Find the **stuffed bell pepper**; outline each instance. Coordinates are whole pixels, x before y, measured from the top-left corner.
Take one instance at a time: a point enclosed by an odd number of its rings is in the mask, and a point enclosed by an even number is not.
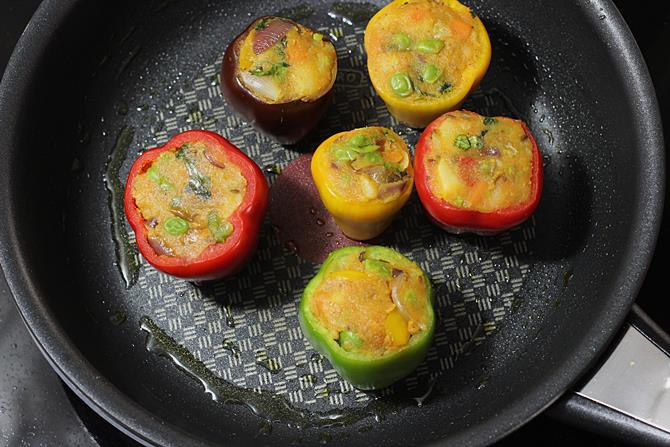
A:
[[[221,75],[221,86],[222,92],[229,105],[260,130],[276,138],[281,144],[292,144],[299,140],[313,128],[322,116],[330,102],[337,73],[337,56],[334,46],[324,35],[288,19],[277,17],[267,16],[256,19],[228,46],[223,59]]]
[[[432,291],[429,279],[419,266],[394,250],[382,246],[352,247],[341,248],[331,253],[318,272],[305,289],[300,303],[299,318],[304,335],[316,350],[327,358],[340,375],[356,387],[367,390],[384,388],[411,373],[423,360],[433,337],[435,322]]]
[[[476,88],[488,69],[491,56],[491,46],[487,32],[479,18],[467,7],[455,0],[394,0],[375,15],[370,21],[365,32],[365,49],[367,53],[369,75],[374,88],[386,104],[389,111],[396,119],[413,127],[423,127],[443,113],[458,108],[467,95]]]
[[[312,176],[324,205],[344,234],[353,240],[368,240],[381,234],[390,224],[395,216],[408,200],[413,188],[413,171],[407,146],[401,137],[391,130],[383,127],[366,127],[336,134],[324,141],[314,153],[311,164]]]
[[[268,200],[268,186],[265,177],[254,162],[220,135],[208,131],[194,130],[175,135],[166,145],[145,151],[133,164],[125,189],[124,204],[127,218],[135,233],[139,251],[149,263],[159,270],[177,277],[197,281],[216,279],[235,273],[250,259],[256,249],[261,224]]]
[[[414,163],[417,191],[424,208],[436,223],[449,231],[457,233],[472,232],[483,235],[494,234],[519,224],[529,217],[537,207],[541,195],[543,177],[542,160],[536,141],[526,125],[521,121],[503,117],[485,117],[469,111],[455,111],[446,114],[436,120],[425,129],[416,147]]]

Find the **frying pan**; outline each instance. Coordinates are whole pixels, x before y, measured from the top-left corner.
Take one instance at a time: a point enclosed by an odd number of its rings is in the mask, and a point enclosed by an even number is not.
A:
[[[434,280],[439,328],[426,360],[412,376],[383,392],[363,394],[340,380],[327,362],[314,354],[297,329],[296,307],[300,292],[317,267],[286,248],[266,221],[257,255],[247,269],[234,278],[199,286],[163,276],[138,259],[117,201],[131,162],[142,149],[161,144],[180,129],[205,128],[220,132],[265,167],[272,185],[278,170],[334,132],[370,124],[391,126],[413,144],[419,133],[392,120],[370,87],[361,46],[365,21],[382,3],[283,0],[278,2],[146,1],[97,2],[82,0],[46,1],[41,5],[18,44],[0,86],[0,251],[3,269],[25,323],[43,353],[65,382],[102,416],[135,439],[147,445],[285,444],[302,443],[483,445],[496,441],[549,406],[595,365],[625,320],[649,264],[658,232],[664,189],[664,159],[660,120],[649,76],[631,34],[613,5],[607,1],[518,2],[509,0],[468,2],[489,29],[494,55],[488,75],[464,107],[489,115],[504,114],[524,119],[538,138],[545,164],[544,196],[533,218],[519,227],[495,237],[453,236],[432,227],[415,196],[378,243],[395,247],[422,265]],[[260,14],[286,15],[329,34],[337,45],[340,68],[333,104],[320,126],[302,142],[290,147],[279,146],[229,111],[220,96],[217,75],[223,50],[234,36]],[[308,210],[295,209],[296,217],[310,219]]]

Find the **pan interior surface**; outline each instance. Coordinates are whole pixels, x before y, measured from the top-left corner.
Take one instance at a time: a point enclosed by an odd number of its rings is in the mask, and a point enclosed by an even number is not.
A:
[[[623,69],[622,57],[606,39],[622,23],[611,6],[570,2],[521,5],[514,1],[468,2],[489,30],[494,53],[488,74],[464,107],[485,115],[506,115],[525,120],[538,140],[545,168],[544,195],[535,216],[519,227],[494,237],[452,236],[431,225],[415,195],[378,243],[396,248],[424,267],[434,282],[438,322],[435,339],[424,363],[411,376],[381,393],[364,393],[351,387],[304,341],[297,322],[297,306],[303,288],[319,267],[282,245],[268,220],[263,227],[259,249],[252,263],[237,276],[200,287],[159,273],[138,256],[118,198],[132,163],[141,151],[162,144],[179,131],[201,127],[221,133],[265,168],[270,185],[276,180],[275,167],[283,167],[334,133],[366,125],[390,126],[413,146],[420,133],[394,121],[370,85],[362,43],[366,21],[383,3],[301,1],[273,2],[124,2],[111,6],[82,1],[61,4],[66,12],[38,65],[27,73],[31,87],[17,115],[19,134],[8,157],[12,234],[21,256],[3,264],[16,294],[39,297],[39,305],[18,302],[29,325],[39,311],[51,315],[58,332],[47,338],[38,327],[30,328],[54,365],[98,411],[143,442],[161,444],[325,443],[340,439],[351,445],[429,443],[447,439],[458,445],[485,444],[499,438],[544,408],[576,378],[596,352],[601,350],[625,314],[644,269],[648,235],[639,233],[641,183],[659,176],[649,164],[657,148],[641,145],[639,109],[629,79],[646,74]],[[317,129],[296,145],[285,147],[262,135],[229,110],[219,91],[219,68],[226,45],[256,17],[267,13],[292,18],[329,35],[337,48],[339,71],[332,105]],[[189,353],[174,360],[147,347],[148,332],[166,334]],[[47,2],[37,14],[44,19],[57,2]],[[294,211],[305,219],[319,218],[306,209]],[[16,279],[30,274],[28,285]],[[76,363],[80,352],[88,362]]]

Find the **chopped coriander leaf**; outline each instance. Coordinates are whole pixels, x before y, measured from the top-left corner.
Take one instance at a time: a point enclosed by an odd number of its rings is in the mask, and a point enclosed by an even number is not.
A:
[[[211,179],[207,176],[201,173],[194,161],[190,158],[186,152],[187,145],[180,147],[176,154],[176,159],[182,159],[186,167],[189,179],[187,188],[192,192],[202,198],[209,199],[211,196],[210,185],[211,187]]]
[[[284,61],[279,62],[268,65],[260,65],[249,70],[249,73],[256,76],[272,76],[283,77],[286,70],[290,65]]]
[[[285,36],[280,40],[279,45],[275,45],[275,50],[278,55],[283,58],[287,57],[286,56],[286,50],[288,43],[287,39]]]
[[[455,139],[454,144],[458,149],[466,150],[471,148],[475,149],[479,149],[483,148],[484,144],[483,138],[477,135],[473,135],[459,134]]]
[[[255,29],[256,31],[264,29],[267,25],[270,19],[268,18],[263,18],[256,24]]]
[[[188,148],[189,145],[188,144],[184,144],[178,148],[175,154],[176,159],[183,159],[185,156],[186,158],[186,153],[185,153]]]
[[[457,148],[464,150],[468,150],[471,146],[471,143],[467,135],[463,134],[461,134],[456,137],[454,144]]]
[[[496,121],[495,117],[485,117],[483,120],[483,124],[487,126],[494,124]]]
[[[440,93],[446,93],[452,90],[453,86],[448,82],[444,82],[440,88]]]

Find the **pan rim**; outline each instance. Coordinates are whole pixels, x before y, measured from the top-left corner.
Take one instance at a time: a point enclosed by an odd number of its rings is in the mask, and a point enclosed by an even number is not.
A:
[[[573,360],[544,383],[538,383],[518,399],[494,420],[489,420],[455,433],[452,440],[459,445],[482,445],[494,442],[520,427],[549,406],[574,384],[597,361],[598,357],[608,346],[626,317],[641,286],[652,257],[660,229],[665,187],[665,158],[660,115],[654,89],[645,62],[629,29],[611,0],[596,0],[591,8],[598,9],[609,18],[601,31],[607,36],[612,47],[621,55],[620,62],[630,74],[630,94],[636,97],[631,101],[636,119],[631,127],[636,130],[637,139],[645,138],[648,157],[643,168],[640,189],[638,207],[633,225],[640,237],[636,242],[635,257],[624,261],[625,281],[618,279],[616,293],[610,298],[612,305],[609,311],[600,315],[600,324],[594,324],[575,346]],[[44,298],[33,285],[28,264],[24,261],[18,240],[11,198],[4,192],[0,197],[0,228],[0,262],[16,305],[31,335],[51,365],[72,390],[106,420],[136,440],[148,445],[203,445],[204,441],[195,439],[176,426],[165,423],[116,388],[113,383],[101,375],[76,347],[55,319],[50,317]],[[15,48],[0,85],[0,156],[8,157],[14,141],[18,139],[16,110],[20,110],[23,95],[30,87],[29,78],[22,75],[24,71],[33,69],[40,61],[50,39],[77,4],[85,0],[46,0],[39,7]],[[12,175],[7,163],[0,165],[0,191],[10,191]]]

